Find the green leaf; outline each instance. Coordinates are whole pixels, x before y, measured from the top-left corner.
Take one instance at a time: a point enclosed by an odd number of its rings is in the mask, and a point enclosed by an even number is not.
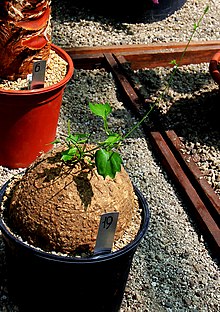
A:
[[[171,66],[172,65],[176,65],[175,66],[177,65],[177,61],[174,59],[170,61]]]
[[[209,6],[207,5],[204,11],[204,15],[205,14],[209,11]]]
[[[67,155],[62,155],[61,160],[63,160],[65,162],[71,160],[72,160],[73,156]]]
[[[121,167],[122,161],[121,157],[119,154],[119,153],[112,151],[106,151],[105,149],[101,149],[95,152],[95,161],[98,173],[105,179],[108,175],[110,178],[114,178],[116,174],[116,173],[121,171]]]
[[[110,114],[112,110],[111,106],[107,103],[103,104],[96,103],[92,104],[94,103],[89,103],[89,107],[92,113],[96,115],[96,116],[103,117],[101,118],[106,119],[106,117]]]
[[[62,155],[61,160],[67,161],[72,160],[72,158],[76,155],[77,151],[77,148],[73,147],[71,147],[71,148],[62,152]]]
[[[67,142],[77,143],[79,138],[79,137],[80,136],[76,135],[69,134],[67,138],[66,139]]]
[[[54,144],[61,143],[61,140],[60,139],[56,139],[50,143],[48,144]]]
[[[66,137],[66,141],[74,144],[82,144],[87,142],[88,140],[89,134],[85,134],[75,133],[77,134],[72,135],[74,134],[69,134],[67,138]]]
[[[106,144],[110,146],[111,145],[113,145],[121,140],[122,138],[119,134],[115,133],[111,133],[113,134],[110,134],[104,142],[102,142],[102,144]]]

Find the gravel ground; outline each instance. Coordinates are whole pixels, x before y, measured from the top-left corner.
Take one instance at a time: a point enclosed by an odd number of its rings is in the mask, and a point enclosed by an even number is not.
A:
[[[121,149],[124,165],[128,171],[132,180],[143,193],[149,202],[151,213],[151,220],[148,233],[142,242],[135,255],[134,260],[122,305],[121,312],[136,311],[159,312],[165,311],[170,312],[219,312],[220,301],[219,286],[220,279],[218,262],[211,256],[208,248],[191,217],[189,205],[177,190],[164,171],[150,144],[140,128],[129,138]],[[63,46],[82,46],[162,42],[187,40],[189,33],[196,18],[203,10],[208,1],[189,0],[178,12],[159,22],[122,23],[93,14],[89,11],[76,8],[71,3],[54,1],[53,19],[54,33],[54,43]],[[72,121],[72,131],[91,131],[95,137],[100,138],[101,124],[88,113],[88,102],[110,102],[113,108],[113,112],[110,122],[112,129],[124,133],[136,122],[135,117],[125,108],[119,94],[112,75],[103,70],[76,70],[73,78],[69,83],[65,91],[58,128],[58,136],[62,138],[66,131],[68,118]],[[219,39],[220,4],[212,1],[211,8],[200,29],[196,39],[201,40],[214,40]],[[14,312],[19,310],[10,300],[7,290],[3,243],[0,239],[0,312]],[[210,92],[217,87],[207,77],[203,78],[207,85],[197,87],[193,99],[197,96]],[[173,103],[177,95],[180,100],[187,98],[187,102],[191,104],[189,85],[185,82],[180,93],[173,88]],[[0,167],[0,185],[19,171]],[[166,115],[165,122],[172,121],[176,126],[176,119],[170,117],[181,111],[176,111],[171,114],[165,114],[171,108],[163,105],[161,109],[161,115]],[[200,66],[183,68],[186,72],[193,71],[197,73],[205,72],[207,76],[207,63]],[[214,145],[215,151],[219,156],[219,145]],[[179,131],[183,131],[183,126],[179,125]],[[168,74],[161,71],[161,75]],[[194,144],[201,143],[195,140]],[[154,73],[159,74],[159,69]],[[195,81],[196,75],[192,75]],[[186,112],[185,108],[180,112]]]
[[[129,22],[129,17],[127,22],[123,22],[118,18],[108,17],[108,9],[102,14],[97,14],[95,9],[80,9],[74,6],[77,1],[83,4],[83,0],[68,1],[68,0],[61,1],[53,0],[54,4],[53,9],[53,36],[54,42],[62,46],[82,46],[113,45],[138,44],[187,41],[194,24],[202,14],[207,4],[210,4],[210,9],[196,35],[193,40],[218,40],[220,36],[219,19],[220,21],[220,2],[216,0],[211,1],[207,0],[187,0],[184,6],[179,10],[165,19],[159,22],[148,22],[148,19],[143,17],[138,23]]]

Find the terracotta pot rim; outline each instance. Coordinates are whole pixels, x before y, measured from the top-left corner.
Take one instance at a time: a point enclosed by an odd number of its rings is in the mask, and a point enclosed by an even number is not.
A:
[[[216,53],[215,53],[210,61],[209,68],[210,73],[214,81],[220,85],[220,71],[218,67],[218,63],[220,62],[220,50]]]
[[[73,74],[74,68],[73,62],[71,58],[68,53],[58,46],[54,45],[56,44],[51,44],[51,49],[53,50],[60,56],[68,63],[68,66],[66,75],[62,80],[57,83],[53,84],[53,85],[38,89],[28,90],[8,90],[1,88],[0,87],[0,92],[1,94],[18,95],[22,96],[26,95],[39,94],[47,92],[50,92],[56,89],[61,88],[70,80]]]

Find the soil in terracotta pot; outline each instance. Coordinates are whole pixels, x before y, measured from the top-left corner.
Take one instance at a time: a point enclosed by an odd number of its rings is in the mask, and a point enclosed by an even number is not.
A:
[[[123,168],[120,173],[117,173],[115,179],[106,178],[105,180],[99,175],[96,170],[87,164],[68,165],[60,160],[61,156],[61,150],[53,150],[38,159],[26,172],[22,179],[18,181],[12,195],[9,210],[10,227],[26,241],[47,251],[54,251],[73,255],[81,251],[88,252],[92,252],[94,248],[101,214],[115,211],[119,211],[119,218],[115,238],[116,240],[120,238],[129,227],[135,207],[138,205],[129,176]]]
[[[58,55],[55,51],[51,50],[50,53],[47,63],[45,75],[45,82],[44,86],[47,87],[59,82],[66,76],[67,70],[67,66],[68,66],[67,62]],[[13,81],[5,79],[0,79],[0,88],[7,90],[27,90],[28,88],[28,83],[27,79],[23,79],[19,78],[18,79]]]

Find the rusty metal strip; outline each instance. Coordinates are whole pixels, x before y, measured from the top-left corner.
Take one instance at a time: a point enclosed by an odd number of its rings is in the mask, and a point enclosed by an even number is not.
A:
[[[141,114],[139,113],[143,105],[141,101],[133,88],[126,77],[125,76],[118,65],[118,64],[114,57],[111,53],[105,53],[104,56],[107,62],[108,66],[108,67],[112,72],[117,80],[120,86],[124,96],[130,108],[135,110],[135,113],[139,115],[140,118]]]
[[[148,127],[145,127],[146,133],[151,140],[160,157],[161,160],[166,169],[172,176],[180,188],[192,205],[194,214],[196,217],[197,223],[204,234],[205,239],[209,242],[211,248],[214,255],[218,257],[220,254],[220,230],[215,220],[207,208],[205,203],[187,175],[184,169],[170,148],[166,140],[166,135],[163,136],[159,131],[150,131]],[[111,70],[120,86],[126,99],[126,103],[128,103],[130,108],[132,108],[139,118],[143,116],[143,106],[145,105],[129,82],[127,78],[124,74],[123,69],[120,62],[124,63],[126,60],[123,56],[113,55],[108,53],[103,55],[105,56],[108,66]]]
[[[169,130],[165,132],[166,135],[168,140],[178,154],[181,159],[184,163],[186,168],[188,168],[190,173],[191,181],[193,178],[193,183],[196,187],[198,191],[201,195],[206,203],[206,205],[218,224],[219,227],[220,225],[220,200],[218,196],[210,185],[204,177],[201,171],[191,156],[187,154],[182,151],[184,149],[184,145],[176,134],[173,130]]]
[[[218,257],[220,253],[220,230],[218,226],[213,218],[209,212],[206,206],[199,195],[179,163],[170,149],[167,144],[160,132],[149,132],[154,146],[159,154],[164,166],[176,182],[187,197],[191,204],[194,209],[194,213],[197,219],[197,223],[199,222],[200,227],[203,231],[208,236],[209,243],[212,243],[213,253]],[[207,236],[205,237],[207,240]]]

